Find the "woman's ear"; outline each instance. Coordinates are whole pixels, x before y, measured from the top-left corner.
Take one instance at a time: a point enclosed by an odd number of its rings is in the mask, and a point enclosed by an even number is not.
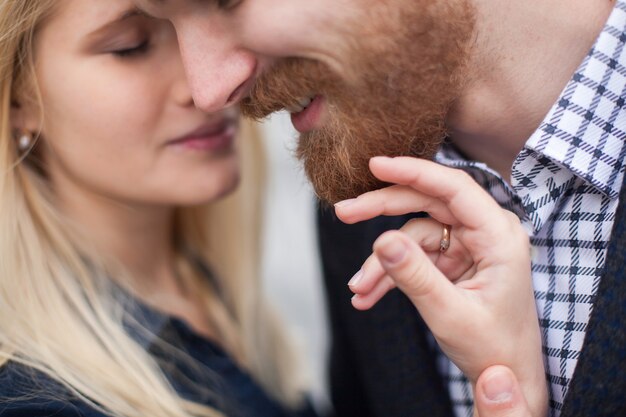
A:
[[[41,123],[39,113],[31,101],[26,100],[21,102],[15,99],[11,101],[10,119],[12,134],[16,142],[15,144],[20,153],[23,154],[32,151],[35,142],[34,141],[41,131]]]
[[[39,113],[33,104],[23,100],[12,100],[11,102],[10,121],[12,130],[19,132],[30,132],[32,133],[41,131],[41,121],[39,115]]]

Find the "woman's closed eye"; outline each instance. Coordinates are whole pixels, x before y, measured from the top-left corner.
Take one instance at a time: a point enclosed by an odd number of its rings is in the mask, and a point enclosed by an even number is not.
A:
[[[146,39],[132,46],[120,48],[112,51],[110,53],[118,57],[125,58],[136,57],[147,53],[150,48],[150,40]]]
[[[220,9],[229,10],[233,9],[243,2],[243,0],[218,0],[218,6]]]

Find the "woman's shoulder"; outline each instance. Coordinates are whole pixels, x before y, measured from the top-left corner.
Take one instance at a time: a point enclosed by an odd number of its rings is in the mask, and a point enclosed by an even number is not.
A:
[[[13,363],[8,363],[0,368],[0,417],[105,417],[105,415],[92,408],[87,404],[74,397],[58,383],[54,381],[43,373],[28,367]]]

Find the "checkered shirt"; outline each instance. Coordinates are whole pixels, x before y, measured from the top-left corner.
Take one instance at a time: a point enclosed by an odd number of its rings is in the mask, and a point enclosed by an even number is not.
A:
[[[626,150],[626,51],[626,0],[619,0],[597,41],[535,133],[530,138],[514,162],[510,186],[494,171],[482,163],[466,161],[447,144],[436,157],[440,163],[465,170],[495,198],[501,206],[517,214],[529,234],[532,245],[532,278],[541,331],[547,378],[550,391],[550,416],[559,415],[582,348],[587,326],[602,273],[624,173]],[[472,387],[458,369],[439,351],[438,360],[439,369],[448,387],[455,414],[459,417],[472,416]]]

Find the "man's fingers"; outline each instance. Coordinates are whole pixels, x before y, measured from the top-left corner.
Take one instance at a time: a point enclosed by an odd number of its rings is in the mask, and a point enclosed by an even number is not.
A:
[[[473,267],[474,261],[470,253],[458,237],[459,233],[453,228],[453,233],[450,234],[450,246],[444,253],[440,251],[443,234],[443,224],[435,220],[428,218],[416,218],[407,222],[400,230],[412,238],[422,248],[429,258],[435,265],[450,281],[455,282],[467,275],[468,271]]]
[[[409,220],[400,230],[410,237],[421,247],[426,251],[431,261],[435,264],[440,256],[439,251],[439,243],[441,238],[442,228],[442,224],[432,219],[425,218]],[[371,254],[363,264],[361,270],[357,272],[348,284],[351,290],[356,294],[363,294],[371,292],[374,287],[386,274],[376,254]],[[460,245],[456,244],[454,249]],[[471,264],[471,257],[469,261]]]
[[[375,157],[370,160],[370,168],[373,174],[382,181],[402,185],[407,185],[425,195],[439,199],[444,203],[459,222],[470,229],[486,231],[497,231],[502,229],[502,216],[498,216],[501,210],[497,203],[470,177],[462,171],[446,167],[431,161],[409,157],[388,158],[384,157]]]
[[[409,298],[419,311],[428,326],[435,335],[446,335],[455,332],[454,324],[459,322],[456,313],[460,312],[464,315],[472,313],[467,310],[467,301],[454,286],[436,267],[424,252],[410,237],[399,231],[384,232],[374,244],[374,252],[379,259],[388,276],[392,278],[395,283]]]
[[[530,411],[526,400],[523,395],[516,377],[512,371],[507,367],[498,365],[485,369],[477,380],[475,396],[475,407],[480,417],[533,417]]]
[[[473,180],[466,174],[458,170],[445,167],[430,161],[407,157],[390,158],[379,157],[371,159],[370,166],[373,173],[383,181],[393,182],[397,185],[364,194],[355,199],[338,203],[335,210],[341,220],[348,223],[353,223],[381,215],[396,215],[411,212],[425,211],[438,221],[453,226],[455,237],[464,236],[463,242],[473,255],[474,261],[479,262],[488,255],[490,259],[501,260],[503,254],[508,256],[507,246],[520,231],[519,220],[511,213],[504,210]]]
[[[471,257],[460,241],[456,241],[445,254],[440,252],[440,242],[443,226],[437,221],[427,218],[411,219],[400,230],[408,236],[422,248],[430,261],[452,282],[457,282],[465,276],[473,265]],[[361,310],[367,310],[374,306],[387,292],[396,287],[395,282],[388,276],[386,271],[381,264],[377,255],[373,252],[364,263],[362,267],[348,283],[349,288],[356,296],[352,299],[352,303],[355,308]]]
[[[356,294],[364,294],[372,291],[374,287],[382,278],[386,274],[376,256],[372,253],[364,263],[362,267],[353,277],[348,284],[350,290]]]
[[[363,194],[355,199],[338,203],[335,207],[338,218],[345,223],[351,224],[377,217],[381,215],[394,216],[418,212],[427,212],[439,221],[448,224],[457,224],[456,220],[444,203],[438,199],[419,192],[408,186],[402,185],[396,185]]]
[[[375,282],[375,284],[370,291],[363,293],[356,294],[352,299],[352,305],[359,310],[366,310],[371,308],[387,294],[388,292],[396,287],[395,283],[389,276],[385,275]]]

